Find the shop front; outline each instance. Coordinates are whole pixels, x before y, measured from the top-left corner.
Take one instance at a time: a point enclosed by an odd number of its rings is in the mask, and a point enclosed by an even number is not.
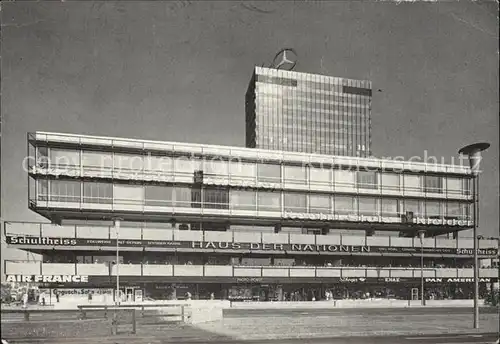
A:
[[[201,277],[172,277],[154,276],[148,277],[120,276],[120,302],[140,302],[147,300],[221,299],[235,301],[316,301],[328,299],[363,299],[372,298],[411,299],[413,294],[420,289],[421,280],[417,278],[292,278],[270,277],[247,278]],[[90,302],[104,302],[115,301],[116,279],[112,277],[96,276],[85,276],[79,282],[57,283],[39,283],[38,288],[46,290],[50,299],[70,298]],[[424,290],[428,299],[471,299],[473,290],[473,278],[424,278]],[[480,278],[480,295],[485,294],[497,278]]]

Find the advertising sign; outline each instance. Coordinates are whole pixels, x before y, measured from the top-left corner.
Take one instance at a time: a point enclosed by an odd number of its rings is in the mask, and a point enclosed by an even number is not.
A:
[[[143,293],[142,289],[135,289],[134,293],[135,293],[134,297],[134,301],[139,303],[143,301]]]
[[[351,245],[307,244],[280,244],[233,242],[207,241],[181,241],[147,240],[119,240],[119,247],[126,247],[169,248],[173,250],[177,248],[190,249],[196,250],[201,249],[225,250],[232,251],[276,251],[285,253],[296,252],[318,252],[328,254],[361,254],[365,253],[416,254],[420,254],[422,248],[416,247]],[[60,246],[69,246],[116,247],[116,239],[110,239],[60,238],[46,237],[6,236],[6,241],[8,245],[39,246],[55,247]],[[473,253],[473,249],[465,248],[423,247],[423,254],[435,254],[462,255],[471,256]],[[478,249],[478,254],[484,256],[497,256],[497,248],[491,248],[489,249]]]
[[[298,213],[286,211],[284,214],[284,218],[288,219],[305,220],[328,221],[355,222],[380,223],[384,223],[405,222],[400,219],[395,219],[391,217],[370,216],[364,215],[340,214],[310,213]],[[416,217],[412,219],[411,223],[418,225],[454,226],[467,227],[474,226],[472,221],[453,219],[443,219],[421,218]]]
[[[74,275],[6,275],[6,282],[28,282],[41,283],[88,283],[88,276]]]

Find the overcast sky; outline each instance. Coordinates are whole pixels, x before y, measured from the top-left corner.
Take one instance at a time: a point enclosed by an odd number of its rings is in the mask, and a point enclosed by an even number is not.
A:
[[[2,2],[2,174],[3,220],[43,221],[27,208],[27,177],[20,167],[26,152],[26,132],[37,130],[227,145],[245,146],[244,96],[254,65],[268,64],[281,47],[294,47],[300,57],[295,70],[372,81],[374,90],[372,119],[373,151],[377,156],[417,156],[432,155],[450,161],[460,147],[476,141],[488,141],[493,145],[484,155],[484,171],[481,181],[481,215],[480,232],[487,236],[498,235],[499,184],[498,93],[498,28],[496,3],[458,2],[422,3],[314,1],[253,2],[219,1],[87,2]]]

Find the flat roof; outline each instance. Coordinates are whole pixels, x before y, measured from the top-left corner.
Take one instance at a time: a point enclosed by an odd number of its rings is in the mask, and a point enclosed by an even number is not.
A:
[[[301,72],[293,70],[285,70],[273,68],[259,66],[255,66],[254,70],[257,74],[261,71],[265,71],[270,74],[286,76],[292,77],[297,75],[301,79],[308,79],[307,76],[313,76],[319,79],[323,79],[323,81],[328,81],[334,83],[340,83],[343,81],[362,82],[368,85],[367,87],[372,88],[372,81],[365,79],[357,79],[341,77],[330,76],[322,74],[311,73],[305,72]]]

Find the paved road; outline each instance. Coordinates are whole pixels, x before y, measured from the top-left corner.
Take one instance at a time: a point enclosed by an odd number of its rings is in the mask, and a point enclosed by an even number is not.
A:
[[[465,334],[453,335],[454,334],[438,335],[403,336],[343,337],[341,338],[337,337],[313,339],[285,339],[246,341],[226,339],[211,339],[210,342],[228,344],[494,344],[498,338],[498,333],[480,333],[478,334]],[[103,337],[93,340],[88,338],[44,339],[25,339],[9,340],[7,344],[47,344],[51,343],[80,344],[91,344],[95,343],[104,344],[170,344],[174,343],[191,344],[195,344],[210,343],[206,339],[200,338],[195,339],[189,338],[185,339],[179,338],[157,338],[144,336],[128,337]]]
[[[494,343],[498,338],[498,333],[480,333],[482,334],[438,335],[402,336],[375,336],[371,337],[367,336],[359,337],[338,337],[311,339],[297,339],[262,341],[249,341],[231,342],[231,344],[255,344],[259,343],[264,344],[300,344],[304,343],[313,344],[457,344],[461,343],[480,344],[487,344]]]
[[[256,309],[232,308],[224,310],[224,317],[230,318],[253,317],[284,317],[319,316],[333,316],[337,315],[346,316],[359,316],[374,317],[380,315],[388,316],[393,315],[393,316],[402,315],[408,316],[415,315],[440,315],[444,314],[463,315],[470,314],[472,318],[473,308],[461,308],[457,307],[445,308],[423,308],[372,308],[318,309],[302,309],[298,308],[294,309]],[[493,308],[480,308],[480,314],[498,314],[498,310]]]
[[[471,308],[411,308],[389,309],[372,309],[287,309],[279,310],[275,309],[259,310],[232,309],[225,312],[225,318],[222,324],[210,323],[198,325],[206,331],[220,334],[237,339],[248,339],[257,340],[291,338],[299,338],[304,341],[310,338],[354,337],[401,336],[430,334],[434,335],[443,334],[462,334],[471,333],[479,336],[480,331],[488,333],[497,333],[499,329],[499,317],[495,309],[482,309],[480,316],[480,330],[473,330],[472,325],[473,316]],[[477,337],[467,337],[459,340],[472,342]],[[410,342],[417,343],[417,339],[409,339]],[[453,338],[443,341],[453,343]],[[492,342],[489,338],[487,343]]]
[[[190,343],[265,344],[297,344],[301,343],[324,344],[455,344],[463,343],[488,344],[494,343],[498,337],[499,316],[494,309],[482,309],[480,320],[481,327],[480,331],[471,329],[472,319],[472,308],[407,308],[403,309],[314,309],[257,310],[233,309],[225,311],[225,319],[221,322],[201,324],[196,326],[152,323],[147,319],[138,319],[138,335],[131,335],[109,336],[109,325],[102,317],[85,320],[76,320],[76,315],[60,313],[36,315],[28,324],[20,317],[7,314],[2,315],[2,335],[6,336],[10,344],[16,343],[33,344],[37,343],[94,344],[144,344]],[[130,322],[123,317],[123,331],[130,331]],[[296,339],[285,339],[292,336]]]

